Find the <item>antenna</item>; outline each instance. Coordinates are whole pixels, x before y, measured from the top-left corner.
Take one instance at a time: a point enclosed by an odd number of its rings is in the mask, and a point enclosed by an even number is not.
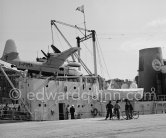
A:
[[[38,57],[38,50],[37,52],[37,56],[36,60],[37,62],[39,58]]]
[[[52,24],[52,20],[51,23],[51,29],[52,41],[52,45],[54,45],[54,40],[53,31]]]
[[[48,54],[49,52],[49,44],[48,46]]]

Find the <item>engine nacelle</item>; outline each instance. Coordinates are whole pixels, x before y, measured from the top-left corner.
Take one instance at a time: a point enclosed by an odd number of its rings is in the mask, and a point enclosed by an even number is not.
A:
[[[72,67],[80,67],[81,66],[80,63],[76,62],[71,62],[67,64],[67,66]]]

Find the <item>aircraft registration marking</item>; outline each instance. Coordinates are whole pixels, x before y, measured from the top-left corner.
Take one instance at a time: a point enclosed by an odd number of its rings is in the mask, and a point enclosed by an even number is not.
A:
[[[31,63],[19,62],[19,66],[32,67],[33,67],[33,64]]]

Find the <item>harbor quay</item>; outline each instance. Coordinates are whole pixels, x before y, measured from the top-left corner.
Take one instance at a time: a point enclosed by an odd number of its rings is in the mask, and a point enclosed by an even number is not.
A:
[[[0,126],[0,137],[3,138],[58,138],[85,138],[83,137],[92,138],[146,138],[165,138],[166,134],[166,114],[150,114],[148,115],[140,115],[138,119],[126,120],[122,119],[118,120],[114,119],[115,120],[105,120],[104,117],[95,118],[77,119],[73,120],[43,121],[31,121],[25,122],[5,123],[1,123]]]

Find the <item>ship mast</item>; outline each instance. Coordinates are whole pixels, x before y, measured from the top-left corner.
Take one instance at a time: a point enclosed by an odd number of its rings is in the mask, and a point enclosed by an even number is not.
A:
[[[94,66],[94,75],[97,76],[97,65],[96,52],[96,41],[95,32],[96,34],[95,30],[91,30],[90,32],[92,32],[90,34],[82,38],[78,37],[76,38],[77,40],[77,46],[80,47],[80,42],[82,42],[90,38],[92,38],[93,46],[93,52]],[[78,51],[78,54],[80,58],[80,51]]]

